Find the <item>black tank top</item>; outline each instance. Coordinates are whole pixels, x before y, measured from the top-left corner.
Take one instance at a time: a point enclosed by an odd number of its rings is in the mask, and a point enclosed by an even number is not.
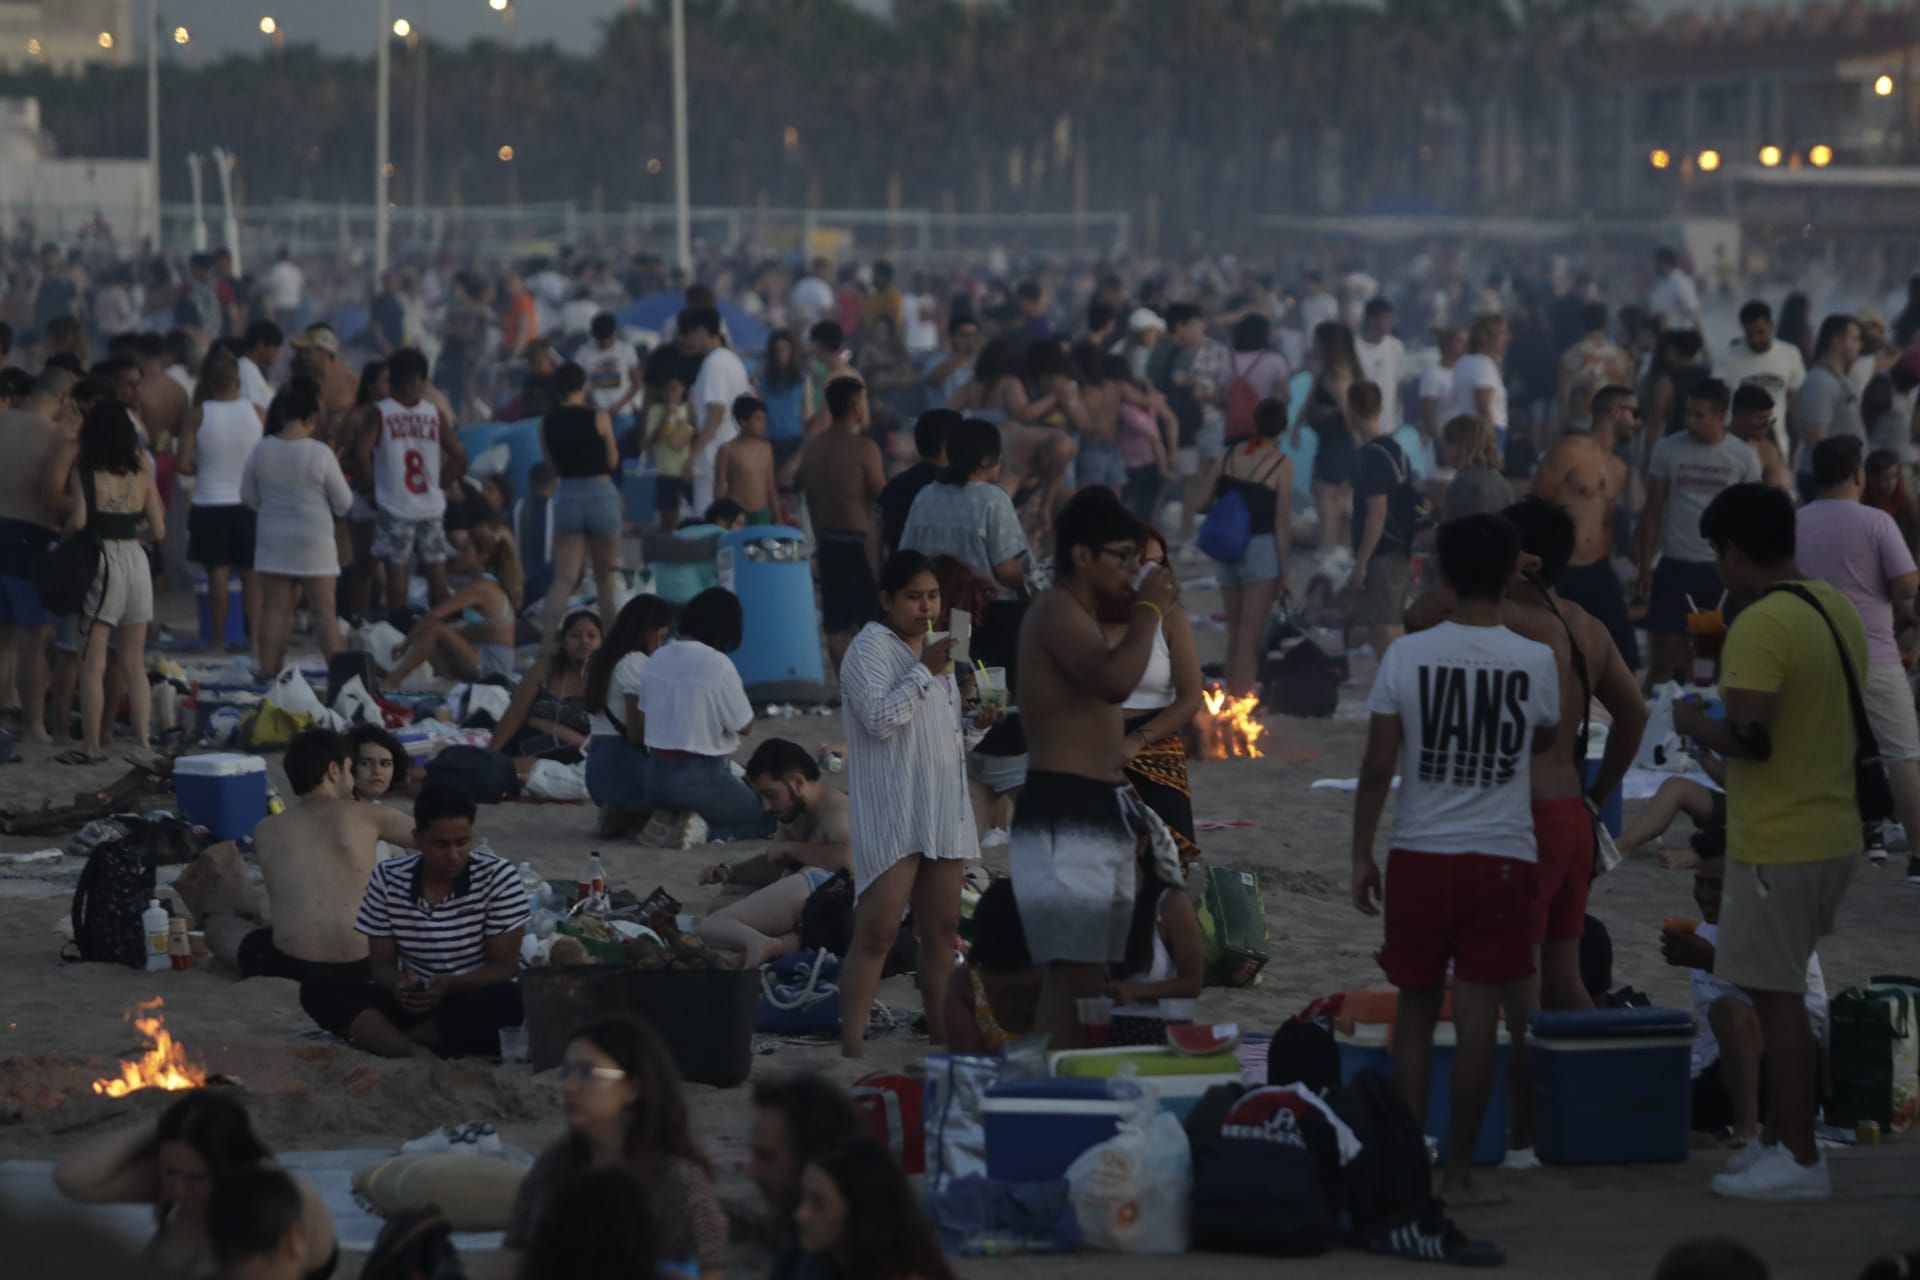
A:
[[[542,432],[558,476],[562,478],[588,478],[612,475],[606,460],[605,445],[596,428],[596,410],[582,405],[567,405],[550,410],[543,420]]]

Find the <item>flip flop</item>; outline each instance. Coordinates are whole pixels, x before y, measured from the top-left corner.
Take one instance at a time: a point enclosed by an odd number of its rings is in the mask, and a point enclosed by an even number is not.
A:
[[[109,762],[109,757],[103,754],[92,756],[87,755],[83,750],[75,749],[59,753],[53,757],[54,762],[64,765],[73,766],[88,766],[102,764]]]
[[[1436,1222],[1408,1222],[1381,1232],[1366,1241],[1368,1252],[1410,1260],[1474,1267],[1496,1267],[1505,1264],[1505,1253],[1490,1242],[1471,1240],[1449,1220],[1443,1218]]]

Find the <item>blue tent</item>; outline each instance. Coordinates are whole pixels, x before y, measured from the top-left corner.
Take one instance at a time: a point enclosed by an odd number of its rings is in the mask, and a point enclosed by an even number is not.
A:
[[[686,304],[684,291],[667,290],[655,293],[635,301],[614,313],[622,327],[647,329],[666,334]],[[732,303],[720,302],[718,308],[732,345],[737,352],[756,353],[764,349],[770,332],[769,325]]]
[[[510,455],[507,474],[516,498],[526,496],[528,476],[533,466],[541,460],[539,433],[540,418],[530,418],[514,423],[494,423],[474,424],[460,429],[461,444],[470,461],[498,444],[506,444]]]

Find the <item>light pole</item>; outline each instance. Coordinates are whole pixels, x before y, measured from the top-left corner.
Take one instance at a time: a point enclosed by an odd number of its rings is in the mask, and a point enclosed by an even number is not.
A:
[[[685,10],[684,0],[671,0],[672,97],[675,197],[676,250],[680,269],[691,279],[694,265],[691,244],[689,160],[688,151]]]
[[[413,119],[412,195],[416,232],[425,219],[425,200],[427,157],[426,135],[427,131],[427,98],[428,48],[418,29],[414,26],[406,38],[413,63],[414,86]]]
[[[208,237],[204,214],[204,199],[202,165],[204,158],[197,152],[188,152],[186,159],[190,172],[191,192],[193,213],[192,236],[193,252],[204,253],[208,247]]]
[[[390,84],[391,71],[390,60],[391,0],[379,0],[378,9],[377,40],[376,136],[374,213],[375,229],[374,274],[376,286],[386,272],[389,254],[389,208],[388,191]]]
[[[159,48],[158,0],[147,0],[147,147],[150,214],[150,245],[153,252],[160,253],[162,226],[160,203],[159,106],[158,52]]]

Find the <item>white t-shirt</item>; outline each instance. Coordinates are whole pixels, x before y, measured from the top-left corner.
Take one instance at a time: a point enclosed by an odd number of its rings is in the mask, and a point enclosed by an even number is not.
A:
[[[274,394],[271,384],[259,366],[247,356],[241,356],[238,363],[242,397],[256,406],[264,413],[270,407]]]
[[[1403,342],[1396,336],[1389,334],[1378,343],[1369,342],[1363,337],[1356,337],[1356,352],[1360,369],[1365,378],[1379,386],[1383,397],[1382,422],[1389,434],[1401,424],[1400,386],[1405,374],[1405,351]]]
[[[627,719],[626,700],[629,694],[635,697],[637,706],[641,694],[643,677],[649,658],[648,654],[635,650],[619,660],[611,673],[606,698],[609,709],[624,723]],[[615,725],[606,710],[590,715],[590,734],[595,736],[625,737],[623,729]]]
[[[266,283],[271,302],[276,309],[289,310],[297,308],[301,303],[305,286],[304,274],[301,268],[290,259],[283,259],[274,263],[266,274]]]
[[[731,756],[740,744],[740,730],[752,722],[753,711],[736,668],[727,656],[701,642],[682,639],[663,645],[648,661],[640,704],[646,718],[645,737],[649,750],[672,750],[707,756]]]
[[[1482,388],[1492,390],[1491,420],[1496,429],[1504,430],[1508,425],[1508,395],[1500,369],[1490,356],[1468,353],[1460,358],[1453,369],[1450,387],[1442,407],[1441,424],[1458,415],[1479,413],[1477,393]]]
[[[1719,1059],[1720,1051],[1710,1021],[1709,1010],[1722,997],[1730,997],[1751,1006],[1751,997],[1739,988],[1710,972],[1694,969],[1688,971],[1695,1014],[1696,1032],[1692,1047],[1691,1074],[1696,1077]],[[1827,995],[1819,959],[1816,952],[1809,957],[1805,993],[1805,1002],[1815,1042],[1826,1043],[1829,1017]],[[1717,925],[1701,922],[1695,929],[1696,935],[1710,943],[1717,943]]]
[[[1394,642],[1380,667],[1367,705],[1373,714],[1400,717],[1403,738],[1392,848],[1435,854],[1471,853],[1537,862],[1531,804],[1530,773],[1535,729],[1556,725],[1559,717],[1557,670],[1552,650],[1502,627],[1469,627],[1450,621]]]
[[[1420,401],[1434,400],[1442,425],[1446,419],[1446,411],[1450,400],[1454,371],[1436,360],[1421,373],[1418,384],[1418,397]]]
[[[909,354],[919,356],[937,351],[940,346],[940,330],[936,318],[937,304],[932,295],[923,293],[907,293],[903,300],[903,338]]]
[[[616,339],[611,346],[603,349],[591,340],[576,352],[575,359],[586,371],[589,400],[596,409],[611,410],[625,395],[639,366],[639,357],[631,345]]]
[[[1700,306],[1696,287],[1690,276],[1677,268],[1657,280],[1649,293],[1649,309],[1661,318],[1667,330],[1698,328]]]
[[[1323,292],[1315,295],[1303,295],[1298,301],[1298,312],[1305,334],[1310,344],[1315,329],[1322,323],[1337,321],[1340,315],[1339,301],[1330,293]]]
[[[831,312],[835,304],[835,298],[831,285],[816,276],[809,275],[801,277],[792,287],[789,297],[790,303],[797,309],[818,318]]]
[[[1717,362],[1716,375],[1731,388],[1754,385],[1767,392],[1774,402],[1771,420],[1773,440],[1785,458],[1791,453],[1787,431],[1787,400],[1789,392],[1797,392],[1807,374],[1801,352],[1791,344],[1775,340],[1763,354],[1754,352],[1743,336],[1734,340],[1726,354]]]
[[[740,357],[728,347],[716,347],[704,359],[687,400],[693,407],[696,432],[705,426],[711,405],[720,405],[722,413],[721,427],[693,460],[692,479],[695,513],[701,513],[712,502],[715,462],[719,449],[738,436],[738,425],[732,414],[732,405],[739,396],[753,393],[753,384]]]

